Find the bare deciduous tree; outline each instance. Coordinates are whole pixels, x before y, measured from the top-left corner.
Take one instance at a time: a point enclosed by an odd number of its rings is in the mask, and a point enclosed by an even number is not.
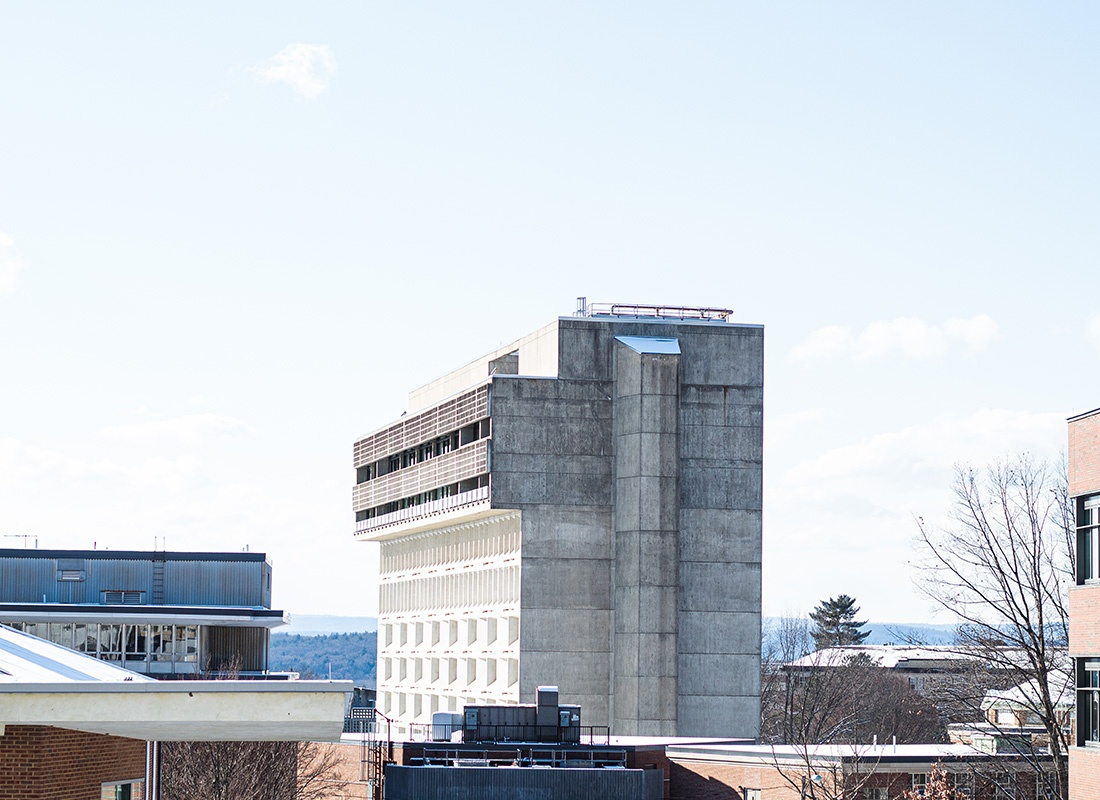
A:
[[[332,750],[311,742],[286,742],[226,741],[222,742],[164,742],[161,747],[162,765],[160,784],[162,800],[189,800],[200,797],[216,800],[323,800],[344,787],[337,777],[336,756]]]
[[[980,654],[990,665],[1027,689],[1021,697],[1046,730],[1055,771],[1043,771],[1037,758],[1030,762],[1041,780],[1055,780],[1057,796],[1066,797],[1068,733],[1057,711],[1062,692],[1071,679],[1071,667],[1065,651],[1068,635],[1067,587],[1074,579],[1075,531],[1064,473],[1025,454],[980,471],[971,467],[957,466],[954,484],[953,524],[941,531],[918,517],[918,544],[924,556],[917,586],[925,595],[959,619],[959,645]]]

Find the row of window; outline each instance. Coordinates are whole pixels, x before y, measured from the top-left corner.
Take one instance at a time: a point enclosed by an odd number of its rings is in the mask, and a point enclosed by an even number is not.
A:
[[[199,625],[114,624],[49,623],[8,623],[13,628],[73,650],[108,661],[185,662],[192,663],[197,662],[199,643]]]
[[[519,603],[520,569],[516,563],[495,568],[451,571],[402,580],[383,581],[379,588],[381,611],[386,614],[397,614],[459,608],[490,608]]]
[[[1077,693],[1077,745],[1100,746],[1100,657],[1077,659],[1076,681]],[[1100,581],[1100,494],[1077,498],[1076,505],[1077,544],[1077,584],[1082,584]]]
[[[465,689],[480,683],[487,687],[502,681],[504,686],[513,686],[518,682],[519,664],[516,658],[384,658],[379,666],[380,680],[387,682],[420,684],[425,682],[430,686],[444,685],[451,686],[460,682]]]
[[[441,436],[357,468],[357,484],[361,484],[382,476],[410,467],[447,453],[480,439],[488,437],[491,429],[489,418],[469,424],[460,429]]]
[[[504,556],[518,556],[520,547],[518,516],[517,512],[513,519],[498,517],[491,523],[472,528],[435,532],[429,539],[419,538],[409,541],[392,541],[383,544],[380,555],[380,572],[384,575],[397,572],[409,572],[443,566],[455,566],[467,562],[484,562]]]
[[[452,648],[460,646],[501,644],[514,644],[519,639],[519,617],[513,616],[504,618],[491,617],[479,619],[420,621],[416,622],[384,623],[379,634],[383,648],[428,647],[442,646]]]
[[[356,512],[356,522],[372,519],[408,508],[451,497],[489,485],[489,476],[485,474],[422,492],[366,509],[362,509]]]
[[[1100,580],[1100,494],[1077,499],[1077,506],[1078,570],[1078,585],[1091,581]]]
[[[383,714],[400,719],[411,719],[426,722],[431,720],[431,715],[439,711],[460,712],[465,705],[483,704],[487,702],[515,703],[517,699],[513,693],[477,696],[465,695],[451,695],[396,692],[383,690],[379,692],[378,707]]]

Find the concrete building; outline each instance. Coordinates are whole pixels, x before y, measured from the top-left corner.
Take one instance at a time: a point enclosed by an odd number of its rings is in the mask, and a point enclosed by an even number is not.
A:
[[[582,302],[577,312],[413,391],[404,415],[354,443],[356,538],[381,543],[378,683],[380,712],[403,722],[429,723],[434,711],[458,711],[466,704],[519,702],[541,684],[561,684],[566,702],[583,705],[590,724],[607,724],[620,735],[756,736],[759,724],[763,327],[728,323],[725,309],[589,306]]]
[[[1068,422],[1068,487],[1075,506],[1077,531],[1077,568],[1076,585],[1069,590],[1069,655],[1074,659],[1077,691],[1076,741],[1069,754],[1070,800],[1082,800],[1100,797],[1100,408],[1071,418]]]
[[[158,677],[194,677],[200,672],[234,667],[243,676],[258,676],[266,672],[270,630],[287,622],[286,613],[271,608],[272,567],[264,553],[214,553],[143,551],[0,549],[0,621],[17,629],[133,671]]]

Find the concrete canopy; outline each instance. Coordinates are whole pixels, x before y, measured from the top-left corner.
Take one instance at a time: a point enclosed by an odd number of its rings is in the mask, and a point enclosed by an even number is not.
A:
[[[60,646],[0,625],[0,725],[44,725],[153,741],[206,741],[239,740],[275,741],[338,740],[342,732],[345,697],[354,688],[350,681],[156,681]]]

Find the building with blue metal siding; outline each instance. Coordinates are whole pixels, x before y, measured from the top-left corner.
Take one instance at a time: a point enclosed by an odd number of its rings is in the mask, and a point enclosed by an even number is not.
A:
[[[149,551],[0,549],[0,623],[129,669],[157,677],[193,677],[202,672],[232,670],[248,677],[266,673],[270,630],[288,622],[286,613],[271,608],[272,567],[264,553],[210,553]]]

